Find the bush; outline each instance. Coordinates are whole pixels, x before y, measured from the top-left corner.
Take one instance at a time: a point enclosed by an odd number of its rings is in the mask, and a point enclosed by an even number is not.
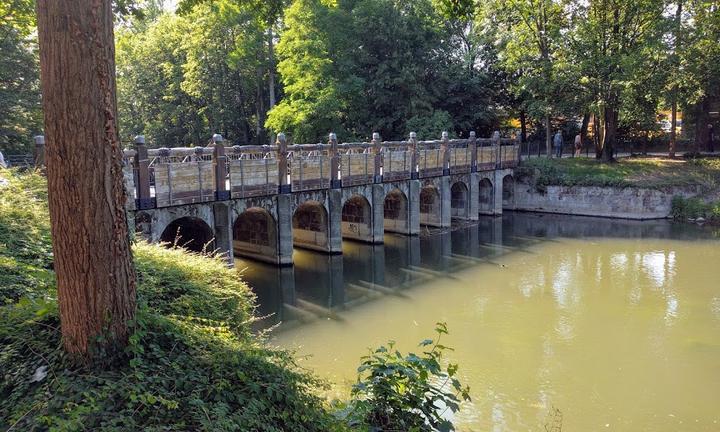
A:
[[[697,197],[687,198],[676,196],[672,198],[671,209],[671,216],[677,220],[697,219],[702,217],[707,221],[713,223],[720,223],[720,201],[714,202],[707,202]]]
[[[387,347],[382,346],[367,356],[363,357],[361,365],[358,369],[359,377],[352,390],[353,399],[346,410],[346,414],[352,424],[363,424],[376,431],[447,431],[454,430],[453,424],[442,416],[447,409],[454,413],[459,410],[459,397],[469,401],[469,387],[463,387],[456,377],[458,366],[454,364],[442,365],[442,357],[444,352],[451,349],[439,343],[442,335],[448,333],[445,323],[438,323],[436,328],[437,340],[426,339],[418,345],[426,350],[420,356],[413,353],[405,355],[394,349],[394,342],[389,342]]]

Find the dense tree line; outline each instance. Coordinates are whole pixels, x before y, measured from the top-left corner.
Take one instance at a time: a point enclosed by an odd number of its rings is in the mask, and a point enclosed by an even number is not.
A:
[[[684,112],[684,133],[701,149],[706,147],[709,113],[720,98],[720,6],[716,0],[590,0],[272,0],[181,0],[176,11],[168,11],[161,0],[122,2],[116,12],[118,98],[121,139],[128,142],[134,134],[145,134],[154,146],[204,144],[215,131],[237,144],[268,144],[279,130],[288,133],[294,143],[323,141],[329,131],[335,131],[341,140],[367,139],[374,130],[389,140],[404,137],[412,130],[422,137],[436,137],[444,129],[459,137],[473,130],[484,136],[496,129],[516,129],[521,136],[549,142],[552,129],[565,128],[585,134],[592,128],[598,157],[610,157],[617,138],[646,139],[658,131],[657,114],[661,109]],[[38,72],[32,0],[12,0],[10,7],[0,6],[0,63],[0,147],[12,150],[30,143],[32,135],[39,131],[40,108],[37,76]]]

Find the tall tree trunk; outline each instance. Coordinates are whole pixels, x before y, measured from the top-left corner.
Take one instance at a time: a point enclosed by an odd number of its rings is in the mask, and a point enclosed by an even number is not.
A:
[[[526,114],[524,110],[520,112],[520,116],[521,134],[520,139],[521,143],[525,143],[527,140],[527,123]]]
[[[695,137],[693,143],[694,151],[697,152],[703,149],[709,150],[709,136],[708,125],[710,122],[708,112],[710,108],[709,103],[709,99],[706,97],[695,105]]]
[[[276,103],[275,86],[275,70],[274,39],[272,27],[271,25],[268,30],[268,58],[269,62],[268,67],[268,85],[269,101],[268,112],[273,109]],[[270,145],[274,144],[275,138],[273,134],[269,134],[269,143]]]
[[[122,156],[117,127],[113,24],[113,14],[110,0],[37,0],[37,8],[46,149],[48,192],[54,259],[63,345],[68,353],[85,361],[92,361],[94,352],[105,356],[122,351],[127,342],[129,333],[128,321],[134,318],[136,304],[135,275],[129,241],[125,207],[126,198],[121,167]]]
[[[604,141],[605,131],[605,117],[604,110],[601,108],[599,114],[594,114],[594,120],[595,142],[595,153],[596,159],[602,159]]]
[[[675,158],[677,145],[677,135],[676,131],[677,127],[677,102],[678,94],[677,84],[673,83],[671,91],[671,127],[669,149],[669,158]],[[679,74],[679,57],[678,52],[681,45],[682,12],[683,4],[683,0],[678,0],[675,15],[675,22],[673,60],[673,64],[674,74]]]
[[[265,130],[264,126],[266,115],[266,111],[264,101],[264,96],[263,91],[264,85],[263,72],[262,67],[257,67],[257,84],[256,107],[256,144],[261,145],[265,144]]]
[[[551,119],[549,114],[545,117],[546,139],[546,148],[547,156],[550,157],[552,156],[552,140]]]
[[[615,145],[617,128],[618,126],[618,110],[612,105],[605,106],[604,125],[604,136],[602,154],[602,160],[605,162],[610,162],[614,161],[614,156],[613,154]]]
[[[669,158],[675,158],[676,154],[676,143],[677,111],[677,103],[676,96],[674,93],[672,97],[671,116],[671,126],[669,148]],[[675,92],[673,89],[673,93]]]

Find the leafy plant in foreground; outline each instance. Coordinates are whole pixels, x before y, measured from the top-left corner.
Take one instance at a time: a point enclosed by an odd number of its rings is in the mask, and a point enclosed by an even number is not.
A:
[[[348,417],[351,422],[365,424],[373,431],[454,431],[454,425],[443,416],[449,409],[453,414],[459,410],[460,398],[470,401],[469,386],[463,386],[456,377],[458,365],[450,363],[444,368],[442,362],[443,353],[453,349],[440,344],[441,335],[448,333],[446,323],[437,323],[435,330],[438,336],[435,340],[427,339],[418,344],[424,350],[421,356],[411,353],[404,355],[395,349],[395,343],[391,340],[387,346],[382,346],[362,358],[362,363],[358,370],[358,382],[352,388],[352,399],[348,407]]]

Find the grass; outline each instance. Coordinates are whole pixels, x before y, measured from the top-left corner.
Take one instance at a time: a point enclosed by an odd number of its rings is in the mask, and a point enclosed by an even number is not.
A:
[[[702,192],[716,192],[720,186],[720,159],[689,159],[645,158],[634,157],[619,159],[617,163],[606,164],[593,159],[581,158],[550,159],[540,158],[525,160],[516,171],[518,177],[541,188],[548,186],[575,186],[626,187],[660,189],[679,187],[699,187]]]
[[[107,431],[143,430],[150,431],[212,430],[217,431],[317,431],[334,430],[341,427],[327,409],[325,401],[315,395],[323,383],[296,367],[290,353],[269,349],[249,328],[253,318],[254,296],[235,270],[227,268],[222,260],[140,242],[134,245],[133,252],[138,275],[138,311],[125,356],[108,365],[95,368],[80,366],[70,361],[62,351],[51,250],[45,180],[35,173],[22,174],[12,170],[0,170],[0,412],[0,430]]]
[[[708,223],[715,225],[720,224],[720,200],[716,201],[706,201],[696,197],[690,198],[686,198],[679,196],[673,197],[671,214],[674,219],[683,221],[690,220],[696,220],[702,217]]]

